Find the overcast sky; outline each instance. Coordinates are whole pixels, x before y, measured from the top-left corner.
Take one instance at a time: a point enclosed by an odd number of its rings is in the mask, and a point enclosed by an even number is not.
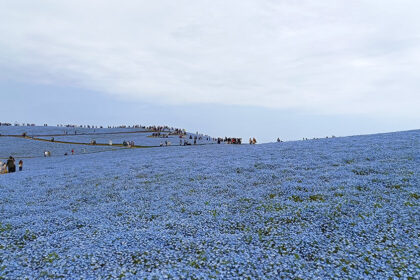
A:
[[[294,1],[271,0],[209,1],[195,0],[161,1],[95,1],[32,1],[9,0],[0,2],[0,81],[1,109],[0,121],[32,121],[48,122],[113,123],[170,124],[219,136],[234,133],[244,138],[255,136],[267,141],[280,137],[287,139],[317,136],[327,133],[345,135],[420,128],[420,2],[414,0]],[[71,104],[72,111],[41,112],[31,105],[35,102],[61,107]]]

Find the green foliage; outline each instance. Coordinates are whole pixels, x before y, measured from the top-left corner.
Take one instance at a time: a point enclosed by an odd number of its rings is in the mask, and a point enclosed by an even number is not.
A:
[[[418,199],[420,198],[420,195],[416,193],[410,193],[409,197],[417,200]]]
[[[365,186],[359,186],[361,185],[354,187],[359,191],[368,191],[368,188]]]
[[[348,273],[348,269],[346,267],[342,267],[342,271],[346,273]]]
[[[319,201],[324,202],[325,200],[324,196],[320,194],[315,194],[317,195],[313,195],[309,196],[309,200],[312,201]]]
[[[12,230],[12,226],[9,224],[2,224],[0,221],[0,233],[10,231]]]
[[[51,254],[50,252],[47,256],[46,255],[43,259],[44,262],[53,263],[54,261],[59,259],[59,257],[57,253],[53,252]]]
[[[200,267],[200,265],[194,260],[192,261],[190,261],[189,265],[194,268],[199,269]]]
[[[32,233],[27,229],[25,232],[24,236],[23,237],[24,240],[27,241],[32,241],[36,240],[37,236],[33,233]]]
[[[289,197],[289,199],[295,202],[302,202],[304,201],[301,197],[296,195],[291,195],[293,196]]]
[[[216,217],[218,214],[216,210],[210,210],[210,214],[211,213],[213,217]]]

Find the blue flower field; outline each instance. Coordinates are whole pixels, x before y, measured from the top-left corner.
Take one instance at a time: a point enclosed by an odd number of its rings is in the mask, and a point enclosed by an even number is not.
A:
[[[0,175],[0,279],[42,279],[55,278],[80,279],[346,279],[420,279],[420,210],[420,130],[404,132],[254,145],[214,145],[103,150],[97,153],[78,153],[72,156],[34,157],[25,158],[23,172]],[[67,145],[0,136],[1,158],[13,154],[23,156],[35,149],[43,150],[42,144]],[[135,143],[141,145],[141,137]]]

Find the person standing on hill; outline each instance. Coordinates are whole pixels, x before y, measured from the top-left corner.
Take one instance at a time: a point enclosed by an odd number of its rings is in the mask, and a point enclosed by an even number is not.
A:
[[[23,169],[23,162],[21,159],[18,164],[19,166],[19,171],[22,171]]]
[[[8,172],[11,173],[16,171],[15,160],[11,155],[7,161],[7,165],[6,163],[8,170]]]
[[[4,163],[0,161],[0,174],[8,173],[7,172],[7,168],[6,163]]]

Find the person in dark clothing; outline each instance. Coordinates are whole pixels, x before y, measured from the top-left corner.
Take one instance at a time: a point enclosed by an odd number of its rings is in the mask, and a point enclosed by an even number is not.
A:
[[[15,160],[11,155],[7,161],[7,164],[8,172],[11,173],[16,171]]]
[[[23,162],[21,159],[18,164],[19,166],[19,171],[22,171],[23,169]]]

